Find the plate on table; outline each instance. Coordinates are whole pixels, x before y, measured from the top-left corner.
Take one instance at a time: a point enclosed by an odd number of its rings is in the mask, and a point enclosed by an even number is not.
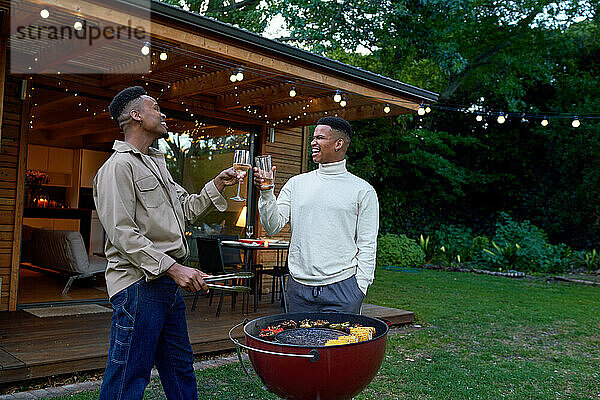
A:
[[[263,239],[239,239],[239,242],[242,243],[250,245],[258,246],[263,245],[264,241]]]
[[[222,244],[231,245],[239,245],[240,242],[233,240],[222,240],[221,242]]]

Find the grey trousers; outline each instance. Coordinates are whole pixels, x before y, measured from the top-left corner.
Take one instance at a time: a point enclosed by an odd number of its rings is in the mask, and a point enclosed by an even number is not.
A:
[[[292,278],[288,279],[287,296],[289,312],[343,312],[359,314],[365,296],[358,286],[355,275],[345,280],[328,285],[322,286],[310,286],[304,285],[296,281]]]

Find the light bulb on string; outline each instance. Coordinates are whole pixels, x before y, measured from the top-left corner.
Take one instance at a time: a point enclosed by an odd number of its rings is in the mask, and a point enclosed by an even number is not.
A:
[[[83,27],[82,23],[80,21],[76,21],[73,26],[75,30],[80,31]]]
[[[421,104],[418,109],[417,111],[418,115],[422,116],[426,113],[425,109],[422,104]]]
[[[146,56],[147,55],[150,53],[150,47],[148,43],[145,43],[143,47],[141,49],[141,53]]]
[[[345,107],[347,104],[345,96],[343,96],[339,103],[341,107]]]
[[[478,114],[476,117],[476,121],[479,122],[481,122],[483,119],[482,115]]]
[[[166,52],[161,52],[159,56],[160,60],[165,61],[167,60],[168,56]]]
[[[341,94],[339,90],[336,90],[336,92],[334,96],[333,95],[333,100],[337,103],[339,103],[342,99],[342,98]]]
[[[384,113],[386,113],[386,114],[390,112],[391,110],[390,106],[388,105],[390,104],[386,104],[383,109]]]
[[[573,128],[578,128],[580,126],[580,122],[577,116],[575,116],[571,124]]]
[[[47,19],[49,16],[49,11],[46,9],[42,9],[40,12],[40,16],[45,19]]]
[[[430,113],[431,111],[431,109],[428,105],[425,109],[426,114],[427,113]]]
[[[236,73],[232,73],[230,76],[230,81],[232,82],[236,82],[237,80]]]
[[[294,86],[293,85],[289,92],[289,96],[291,97],[295,97],[297,94],[297,93]]]
[[[505,116],[502,114],[498,116],[497,121],[499,124],[503,124],[506,120]]]
[[[541,122],[541,125],[545,127],[546,126],[547,126],[549,122],[547,118],[545,117],[544,117]]]
[[[244,78],[243,70],[244,69],[240,68],[237,73],[236,76],[237,81],[242,81]]]

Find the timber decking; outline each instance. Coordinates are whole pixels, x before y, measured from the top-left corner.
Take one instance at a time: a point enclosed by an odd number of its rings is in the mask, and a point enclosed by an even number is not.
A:
[[[111,313],[87,314],[78,316],[38,318],[24,311],[0,312],[0,384],[60,374],[102,369],[106,366]],[[216,302],[209,308],[207,299],[201,298],[196,311],[190,313],[191,297],[186,297],[187,304],[188,330],[195,355],[234,350],[234,346],[227,336],[232,327],[245,319],[251,320],[263,316],[282,312],[277,301],[274,305],[265,300],[259,304],[258,312],[242,315],[240,301],[233,312],[227,300],[220,318],[215,318]],[[415,319],[412,312],[367,304],[363,308],[363,314],[388,320],[394,326],[412,323]],[[242,329],[236,329],[235,336],[239,338],[243,337]]]

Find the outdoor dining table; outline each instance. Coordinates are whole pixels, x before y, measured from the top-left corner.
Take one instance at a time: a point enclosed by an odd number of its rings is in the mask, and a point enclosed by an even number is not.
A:
[[[269,241],[268,245],[255,243],[248,243],[230,240],[222,240],[220,244],[224,247],[243,249],[244,253],[244,261],[246,270],[251,271],[254,275],[252,283],[252,288],[254,299],[254,312],[257,312],[258,302],[258,279],[256,266],[253,262],[254,251],[269,250],[275,250],[280,251],[289,249],[289,241]]]

